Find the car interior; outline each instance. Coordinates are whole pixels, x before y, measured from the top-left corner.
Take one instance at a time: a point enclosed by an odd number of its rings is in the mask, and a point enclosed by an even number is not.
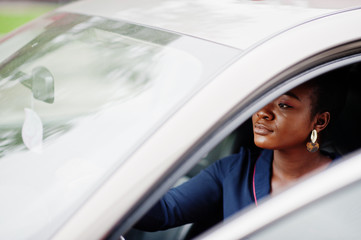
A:
[[[321,149],[327,152],[341,156],[345,155],[354,151],[361,147],[361,128],[358,123],[361,118],[361,83],[361,63],[356,63],[334,70],[320,77],[334,78],[342,86],[347,88],[347,98],[340,116],[329,132],[328,140],[321,145]],[[252,119],[248,119],[224,139],[198,162],[176,185],[188,180],[197,174],[203,169],[219,159],[234,153],[238,152],[241,146],[246,146],[250,148],[257,149],[253,142]],[[183,240],[190,239],[208,228],[203,226],[200,226],[195,223],[163,231],[153,232],[145,232],[134,229],[132,229],[123,236],[128,240],[138,240],[145,239],[149,240],[162,239],[176,239]]]

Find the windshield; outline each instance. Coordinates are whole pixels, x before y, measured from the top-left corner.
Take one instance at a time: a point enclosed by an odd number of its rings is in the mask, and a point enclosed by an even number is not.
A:
[[[116,168],[121,167],[121,163],[174,112],[199,89],[212,79],[219,71],[234,60],[240,52],[234,49],[197,39],[133,24],[96,17],[64,13],[58,13],[43,18],[0,40],[0,213],[0,239],[31,239],[48,238]]]

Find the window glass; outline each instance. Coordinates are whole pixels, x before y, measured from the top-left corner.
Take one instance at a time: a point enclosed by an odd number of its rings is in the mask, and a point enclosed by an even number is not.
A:
[[[6,57],[0,58],[0,191],[0,239],[31,239],[48,238],[109,175],[163,122],[195,92],[208,82],[226,65],[231,63],[240,52],[234,49],[197,39],[133,24],[95,17],[64,13],[58,13],[40,20],[0,43],[0,52],[6,51]]]

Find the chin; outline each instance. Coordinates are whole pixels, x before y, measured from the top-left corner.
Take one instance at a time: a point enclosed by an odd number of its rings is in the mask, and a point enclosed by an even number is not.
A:
[[[265,145],[269,145],[267,143],[269,142],[267,138],[263,136],[254,136],[254,142],[257,147],[261,147]]]
[[[270,149],[268,144],[266,144],[262,142],[263,143],[257,142],[255,140],[255,145],[260,148],[265,149]]]
[[[264,138],[266,137],[255,137],[254,140],[255,145],[260,148],[264,149],[268,149],[272,150],[276,148],[278,148],[267,139]]]
[[[254,144],[259,148],[264,149],[268,149],[272,150],[275,148],[271,148],[273,147],[266,145],[268,144]]]

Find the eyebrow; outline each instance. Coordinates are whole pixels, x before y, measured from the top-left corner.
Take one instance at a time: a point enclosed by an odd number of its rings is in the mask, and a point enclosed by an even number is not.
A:
[[[290,92],[287,92],[283,95],[286,95],[296,99],[299,101],[300,101],[299,97],[293,93],[289,91]]]

